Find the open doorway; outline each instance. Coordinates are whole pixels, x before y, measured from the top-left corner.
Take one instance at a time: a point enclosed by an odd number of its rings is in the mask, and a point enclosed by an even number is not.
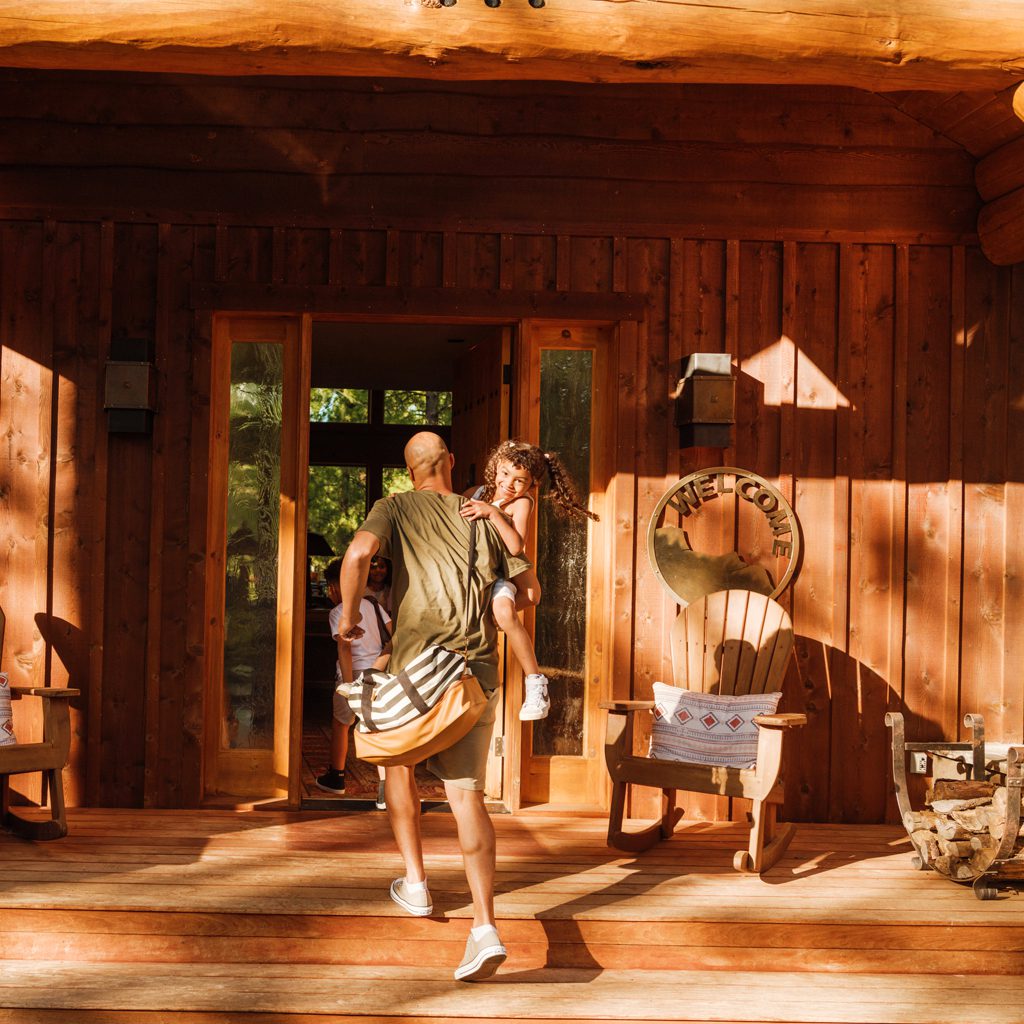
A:
[[[340,558],[371,505],[380,498],[412,487],[402,460],[408,437],[423,428],[438,432],[456,454],[455,486],[458,491],[477,483],[488,448],[507,434],[510,330],[499,325],[435,324],[381,324],[317,321],[312,326],[310,375],[306,598],[300,798],[304,806],[315,806],[322,801],[372,808],[377,795],[378,769],[357,760],[352,742],[345,765],[344,793],[338,793],[338,778],[322,778],[331,766],[332,703],[336,648],[329,629],[330,602],[324,573],[332,559]],[[424,771],[420,791],[426,799],[444,799],[441,785]],[[500,764],[495,770],[494,786],[500,791]]]

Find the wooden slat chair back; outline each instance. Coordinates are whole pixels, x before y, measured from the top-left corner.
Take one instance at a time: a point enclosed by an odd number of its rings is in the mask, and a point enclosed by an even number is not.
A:
[[[775,692],[781,688],[791,656],[794,638],[791,620],[785,610],[770,598],[746,590],[718,591],[684,608],[670,629],[674,685],[693,691],[729,695],[742,695]]]
[[[605,755],[613,786],[608,831],[608,844],[630,852],[639,852],[671,836],[682,812],[675,807],[676,790],[745,798],[751,800],[751,831],[748,849],[736,852],[733,863],[736,870],[759,873],[775,863],[791,841],[795,826],[777,822],[777,809],[783,798],[781,771],[783,737],[788,730],[806,724],[804,714],[759,715],[755,720],[759,727],[756,764],[750,768],[712,766],[641,756],[632,753],[635,714],[651,711],[654,701],[621,701],[601,704],[609,713]],[[675,686],[703,693],[742,695],[781,691],[788,670],[794,642],[792,623],[786,611],[772,599],[748,590],[718,591],[687,606],[673,623],[670,639]],[[651,786],[662,790],[662,818],[643,830],[629,833],[623,829],[627,790],[629,784]]]
[[[45,687],[10,687],[13,701],[29,696],[43,698],[43,737],[41,742],[19,742],[0,747],[0,825],[28,839],[45,840],[60,838],[67,834],[62,771],[69,759],[71,730],[70,725],[69,701],[80,694],[78,689]],[[42,772],[45,792],[49,793],[51,820],[28,820],[10,810],[10,775]],[[4,612],[0,608],[0,655],[2,655],[6,619]]]

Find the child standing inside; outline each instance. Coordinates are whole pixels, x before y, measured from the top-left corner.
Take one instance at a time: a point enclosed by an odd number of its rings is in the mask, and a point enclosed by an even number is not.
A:
[[[364,597],[360,601],[362,636],[348,644],[341,641],[337,631],[342,612],[340,585],[341,559],[335,559],[326,567],[325,574],[329,597],[334,606],[329,613],[330,634],[338,646],[338,660],[336,666],[336,682],[351,681],[357,673],[370,668],[381,669],[386,667],[391,651],[390,618],[380,605]],[[344,697],[334,692],[331,734],[331,755],[329,769],[316,778],[316,785],[322,790],[340,795],[345,794],[345,766],[347,758],[350,728],[355,717]]]
[[[576,519],[599,519],[582,502],[565,468],[556,454],[524,442],[509,440],[500,444],[490,453],[484,472],[484,484],[472,493],[460,513],[467,519],[486,519],[492,523],[511,555],[519,555],[524,551],[528,525],[536,502],[531,492],[548,479],[549,493],[559,514]],[[498,626],[506,635],[525,674],[525,693],[519,716],[524,721],[544,719],[550,708],[547,678],[540,671],[531,638],[517,615],[526,606],[539,604],[540,586],[535,572],[531,568],[509,580],[500,579],[493,586],[491,598],[493,615]]]

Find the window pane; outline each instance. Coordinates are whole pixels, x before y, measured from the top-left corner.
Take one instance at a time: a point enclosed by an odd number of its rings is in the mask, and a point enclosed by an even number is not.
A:
[[[452,421],[452,392],[394,390],[384,392],[384,423],[389,424],[418,425],[439,425],[450,426]]]
[[[535,619],[535,648],[539,664],[550,682],[551,709],[547,718],[533,723],[533,753],[538,756],[567,755],[582,756],[584,744],[583,732],[586,658],[586,599],[588,587],[588,528],[586,522],[556,515],[552,501],[542,500],[538,504],[538,558],[543,594]],[[540,447],[558,453],[583,498],[590,492],[593,354],[589,351],[543,350],[541,354],[540,395]]]
[[[365,467],[342,466],[310,466],[308,481],[308,530],[322,536],[333,550],[334,555],[314,555],[310,557],[311,568],[320,573],[332,559],[343,554],[366,513],[367,473]]]
[[[412,482],[407,469],[403,467],[383,467],[383,485],[382,490],[383,496],[410,491],[413,489]]]
[[[224,748],[273,749],[277,625],[281,439],[283,384],[283,347],[279,344],[236,344],[232,346],[230,396],[224,664],[224,715],[222,741]]]
[[[357,423],[367,423],[369,419],[369,398],[368,391],[364,389],[343,389],[310,388],[310,422]]]

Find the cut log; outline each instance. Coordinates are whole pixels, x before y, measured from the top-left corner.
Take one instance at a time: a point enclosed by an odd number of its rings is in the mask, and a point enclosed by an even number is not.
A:
[[[996,789],[993,795],[992,804],[993,809],[997,811],[1001,816],[1005,815],[1007,803],[1007,791],[1005,787],[1001,787]]]
[[[945,779],[936,781],[927,793],[926,802],[931,804],[937,801],[953,800],[964,801],[991,797],[996,787],[991,782],[979,780],[956,780]]]
[[[943,816],[948,816],[953,810],[965,810],[983,806],[990,806],[992,802],[991,796],[973,799],[955,800],[954,799],[930,801],[929,802],[933,811]]]
[[[960,858],[945,856],[939,856],[934,861],[932,865],[937,871],[955,880],[968,881],[974,878],[978,872],[972,869],[969,862]]]
[[[950,817],[968,833],[981,833],[988,832],[994,835],[1001,835],[1003,828],[1003,817],[990,805],[985,807],[978,807],[961,810],[951,810]]]
[[[931,864],[942,852],[939,845],[939,841],[934,832],[926,830],[921,830],[911,833],[911,839],[915,847],[925,864]]]
[[[920,831],[935,830],[940,822],[947,820],[933,811],[924,811],[910,811],[904,818],[904,826],[909,834]]]
[[[969,838],[971,833],[951,818],[938,820],[934,827],[938,836],[947,840],[960,840]]]
[[[940,855],[963,859],[964,858],[970,858],[976,851],[973,845],[973,839],[969,840],[954,840],[954,841],[938,838],[936,841]]]
[[[455,79],[515,79],[612,82],[632,81],[841,85],[876,90],[1001,91],[1024,78],[1024,25],[1017,0],[914,0],[829,3],[822,0],[746,0],[741,4],[674,3],[661,0],[638,4],[585,0],[530,9],[525,3],[496,10],[468,0],[449,8],[430,0],[395,3],[390,0],[311,0],[287,7],[264,0],[181,0],[172,4],[127,4],[120,0],[94,0],[87,4],[68,4],[66,0],[8,0],[2,4],[0,63],[8,67],[127,70],[216,75],[388,76]]]

